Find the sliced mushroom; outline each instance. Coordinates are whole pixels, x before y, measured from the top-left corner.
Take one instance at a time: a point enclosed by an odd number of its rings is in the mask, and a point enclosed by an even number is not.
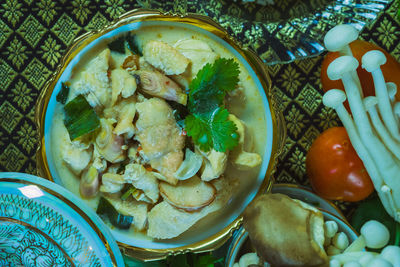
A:
[[[216,189],[212,184],[202,181],[199,177],[195,176],[185,181],[180,181],[176,186],[163,182],[160,183],[160,193],[163,197],[165,201],[176,207],[189,211],[197,210],[206,206],[210,204],[214,200],[216,195]]]

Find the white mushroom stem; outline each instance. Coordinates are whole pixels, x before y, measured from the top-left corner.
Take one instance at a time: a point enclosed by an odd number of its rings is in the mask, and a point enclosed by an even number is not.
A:
[[[381,201],[384,198],[388,204],[389,208],[394,212],[391,213],[387,212],[397,221],[399,221],[400,220],[399,211],[397,208],[396,204],[394,203],[394,199],[392,189],[387,185],[383,185],[381,188],[382,193],[380,196]]]
[[[393,137],[398,141],[400,141],[399,125],[398,124],[393,113],[388,92],[383,74],[380,68],[380,66],[386,63],[386,57],[381,51],[377,50],[373,50],[364,54],[362,58],[362,66],[366,71],[370,72],[373,78],[374,82],[375,90],[375,94],[378,99],[378,106],[384,123],[387,128]]]
[[[397,92],[397,85],[395,83],[391,82],[387,82],[386,85],[388,93],[389,98],[392,105],[393,105],[395,101],[395,97]]]
[[[381,142],[374,134],[360,96],[358,89],[351,76],[351,71],[355,70],[358,66],[358,62],[355,58],[347,56],[343,56],[334,60],[329,66],[327,72],[329,78],[333,80],[341,79],[345,88],[349,102],[350,108],[354,117],[354,121],[363,144],[367,149],[380,174],[381,179],[376,179],[379,177],[373,177],[375,173],[371,173],[367,170],[374,184],[376,190],[381,194],[381,189],[382,179],[395,192],[400,192],[400,183],[397,183],[394,179],[400,172],[400,162],[394,158]],[[400,194],[394,194],[394,202],[396,205],[396,212],[400,204]],[[383,204],[386,209],[393,217],[397,217],[390,208],[388,204],[383,202]],[[364,162],[366,169],[370,162]],[[358,149],[353,144],[356,150]]]
[[[335,52],[339,52],[340,56],[354,56],[350,47],[350,43],[354,41],[358,38],[359,33],[357,29],[351,25],[347,24],[342,24],[334,27],[328,31],[324,38],[324,44],[328,51]],[[359,90],[361,96],[363,96],[363,93],[360,81],[355,69],[351,74]]]
[[[376,165],[368,151],[361,140],[358,133],[353,120],[350,115],[347,111],[343,104],[346,99],[346,95],[342,90],[336,89],[332,89],[325,93],[323,97],[323,104],[328,107],[335,109],[339,118],[341,121],[347,132],[352,145],[355,150],[362,161],[373,183],[376,190],[381,197],[382,193],[381,188],[383,184],[383,179],[380,174]],[[382,202],[389,214],[394,214],[394,210],[390,209],[389,211],[389,203],[385,198]]]
[[[376,97],[370,96],[363,99],[365,109],[367,110],[370,116],[372,123],[380,138],[383,142],[388,150],[391,151],[400,161],[400,144],[393,139],[387,130],[384,126],[379,116],[376,107],[377,103],[378,105],[378,100]]]
[[[400,102],[396,102],[398,103],[395,103],[393,108],[394,112],[395,113],[398,120],[400,119]]]

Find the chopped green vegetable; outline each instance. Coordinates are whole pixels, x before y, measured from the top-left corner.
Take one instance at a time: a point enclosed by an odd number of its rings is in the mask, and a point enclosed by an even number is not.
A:
[[[189,136],[193,138],[194,143],[198,145],[203,151],[207,151],[213,148],[217,151],[223,152],[227,150],[235,147],[238,143],[238,135],[236,131],[237,129],[234,123],[227,118],[229,114],[227,110],[222,108],[218,108],[212,113],[205,116],[196,115],[190,115],[186,117],[185,122],[185,128]]]
[[[238,136],[236,127],[234,123],[228,120],[229,113],[224,107],[224,99],[227,91],[234,90],[239,80],[239,74],[240,72],[238,63],[231,59],[221,58],[216,60],[213,64],[206,64],[197,74],[189,86],[189,96],[188,109],[191,114],[186,116],[184,124],[189,137],[191,136],[195,144],[199,146],[204,151],[208,151],[213,148],[217,151],[224,152],[228,149],[233,149],[238,143]]]
[[[113,41],[109,43],[108,44],[108,48],[112,51],[124,54],[125,52],[125,36],[120,36],[122,37],[119,37]]]
[[[386,226],[391,234],[389,242],[389,245],[399,245],[400,239],[400,224],[395,221],[385,210],[380,200],[377,196],[372,197],[374,198],[370,198],[360,203],[360,204],[354,213],[351,220],[351,224],[358,233],[364,224],[364,223],[370,220],[375,220],[380,222]]]
[[[113,41],[109,43],[108,44],[109,49],[112,51],[124,54],[125,52],[125,48],[127,47],[133,54],[137,54],[138,55],[143,56],[141,49],[138,44],[135,34],[130,34],[129,32],[129,34],[122,36],[119,37]]]
[[[143,56],[141,49],[138,44],[136,37],[136,35],[134,34],[129,33],[126,37],[127,45],[128,45],[128,49],[134,54],[136,54],[140,56]]]
[[[137,189],[132,185],[129,185],[129,188],[123,192],[121,196],[121,200],[123,200],[123,201],[127,199],[128,199],[128,197],[132,195]]]
[[[100,121],[97,115],[93,109],[89,104],[83,95],[79,95],[64,106],[65,116],[64,123],[68,131],[71,141],[85,134],[91,133],[100,127]]]
[[[133,221],[133,217],[131,216],[124,215],[119,213],[109,201],[103,197],[100,197],[100,200],[97,208],[96,213],[102,216],[104,216],[108,218],[112,225],[120,229],[129,229]]]
[[[65,83],[61,83],[61,89],[59,93],[58,93],[56,97],[56,101],[62,104],[65,104],[67,99],[68,99],[69,92],[70,90],[69,86]]]

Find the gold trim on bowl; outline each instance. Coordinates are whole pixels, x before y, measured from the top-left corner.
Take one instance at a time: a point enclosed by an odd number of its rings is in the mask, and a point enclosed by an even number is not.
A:
[[[38,129],[40,142],[36,156],[38,175],[52,181],[54,181],[49,169],[46,155],[44,130],[45,122],[45,115],[50,99],[52,93],[58,80],[67,66],[76,55],[88,44],[97,38],[123,25],[139,22],[148,21],[160,21],[177,22],[192,25],[205,30],[217,36],[234,48],[247,62],[256,74],[266,94],[270,109],[272,119],[273,131],[273,140],[270,163],[269,161],[265,177],[256,195],[271,191],[272,181],[272,176],[275,170],[278,155],[282,152],[286,136],[286,130],[283,118],[277,108],[277,104],[271,92],[271,81],[267,72],[266,67],[258,56],[250,50],[240,47],[226,31],[214,21],[208,17],[196,14],[189,14],[184,16],[172,14],[165,14],[160,11],[141,9],[128,12],[120,17],[117,21],[106,27],[100,30],[89,32],[77,38],[62,59],[60,65],[40,93],[36,107],[35,120]],[[202,241],[189,245],[174,248],[164,249],[148,249],[131,246],[122,243],[118,243],[122,251],[126,254],[141,260],[155,260],[164,258],[170,255],[174,255],[189,252],[204,252],[214,250],[224,244],[231,236],[233,231],[241,225],[242,219],[241,215],[229,225],[216,234]]]

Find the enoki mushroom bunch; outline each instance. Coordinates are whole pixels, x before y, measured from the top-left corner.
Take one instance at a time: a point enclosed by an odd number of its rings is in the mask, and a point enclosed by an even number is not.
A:
[[[356,71],[359,63],[353,56],[349,43],[358,38],[358,31],[350,25],[339,25],[330,30],[325,37],[325,46],[330,51],[338,51],[341,55],[328,66],[327,75],[332,80],[342,80],[345,90],[333,89],[324,94],[323,99],[324,105],[335,109],[347,132],[353,146],[363,163],[386,210],[396,221],[400,222],[400,143],[399,120],[400,103],[395,103],[395,96],[397,89],[394,83],[386,82],[382,72],[380,66],[386,63],[386,57],[381,51],[373,50],[368,52],[363,55],[361,64],[364,69],[372,74],[375,90],[375,96],[363,97],[360,81]],[[347,97],[350,106],[351,114],[346,110],[343,104]]]

